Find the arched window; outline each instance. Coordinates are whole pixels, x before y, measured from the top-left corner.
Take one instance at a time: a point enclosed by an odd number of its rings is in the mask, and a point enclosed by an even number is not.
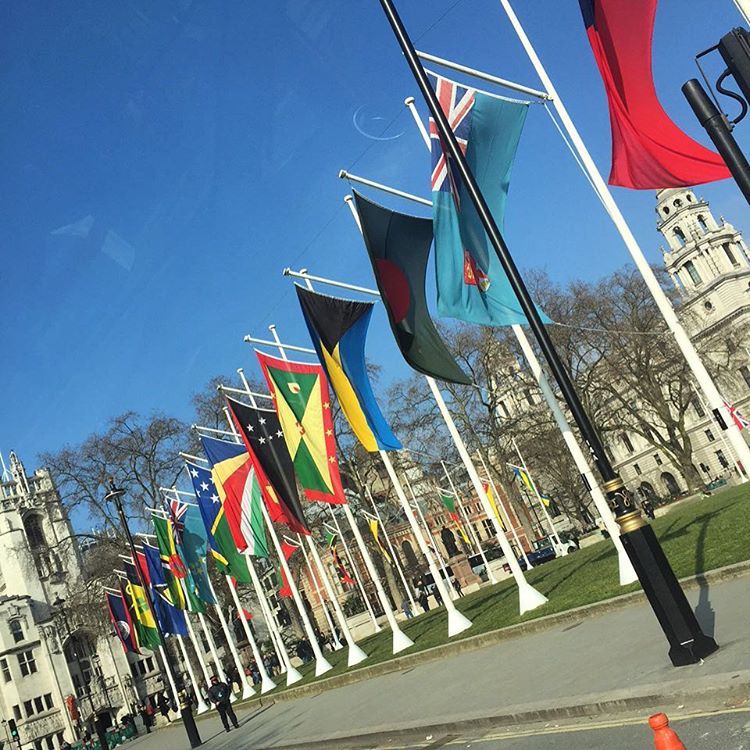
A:
[[[709,230],[706,222],[702,214],[697,216],[697,221],[702,233],[706,234]]]
[[[694,284],[698,285],[702,283],[702,280],[699,273],[697,269],[692,261],[687,261],[684,266]]]
[[[686,243],[686,238],[684,233],[680,227],[676,227],[673,229],[673,233],[677,239],[680,247],[684,247]]]
[[[9,622],[9,626],[10,632],[13,638],[14,643],[18,643],[24,640],[25,635],[21,621],[16,619]]]
[[[679,209],[682,205],[682,200],[678,198],[676,199],[675,199],[673,203],[674,207]]]
[[[730,263],[734,266],[739,266],[739,263],[736,258],[729,243],[724,243],[722,246],[725,254]]]
[[[29,544],[32,549],[38,549],[47,546],[42,526],[42,520],[40,516],[36,514],[30,514],[23,521],[25,531]]]

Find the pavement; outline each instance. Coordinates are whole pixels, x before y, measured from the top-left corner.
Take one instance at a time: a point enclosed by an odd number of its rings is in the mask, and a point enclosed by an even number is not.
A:
[[[638,721],[660,710],[672,715],[693,711],[730,712],[727,716],[740,716],[743,726],[750,717],[741,713],[750,706],[750,598],[748,594],[749,576],[692,589],[687,594],[705,631],[714,635],[721,648],[703,663],[675,669],[668,660],[666,642],[648,605],[642,602],[592,616],[581,612],[581,620],[564,622],[547,630],[512,638],[491,646],[432,661],[314,695],[275,701],[271,695],[237,712],[244,726],[230,734],[218,734],[218,718],[202,718],[198,726],[204,738],[215,735],[209,744],[219,750],[230,742],[233,748],[356,748],[437,747],[484,737],[481,747],[492,747],[491,742],[511,742],[496,736],[507,730],[560,723],[632,716]],[[186,747],[183,728],[172,726],[136,742],[162,750]],[[546,746],[515,736],[512,748],[570,747],[551,738]],[[605,736],[612,727],[596,730],[604,733],[599,747],[609,744]],[[722,745],[727,750],[744,745]]]

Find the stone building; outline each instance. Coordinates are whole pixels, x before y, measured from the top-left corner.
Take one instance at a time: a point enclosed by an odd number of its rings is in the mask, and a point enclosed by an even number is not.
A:
[[[70,592],[81,579],[80,549],[50,473],[45,468],[28,475],[19,457],[11,452],[0,482],[0,689],[0,713],[4,722],[16,721],[21,747],[36,750],[55,750],[64,739],[73,742],[89,728],[95,715],[107,715],[112,719],[129,711],[139,695],[133,691],[153,689],[157,666],[151,655],[127,660],[119,643],[112,635],[102,636],[95,624],[77,622],[66,603]]]

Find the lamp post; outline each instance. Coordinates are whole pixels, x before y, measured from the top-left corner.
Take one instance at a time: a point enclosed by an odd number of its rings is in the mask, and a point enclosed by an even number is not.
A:
[[[124,510],[121,498],[125,491],[115,486],[114,479],[110,478],[108,491],[104,497],[105,502],[112,502],[116,509],[127,540],[134,567],[156,627],[157,632],[161,643],[167,643],[158,619],[149,589],[145,582],[139,565],[134,542]],[[181,715],[191,748],[198,747],[202,742],[195,723],[187,693],[184,689],[184,685],[180,680],[180,705]],[[168,671],[171,669],[164,658],[164,669]]]
[[[669,656],[675,667],[695,663],[719,648],[713,638],[704,634],[660,544],[652,528],[643,518],[631,495],[610,462],[598,433],[585,410],[567,370],[553,344],[535,304],[472,172],[462,148],[438,99],[392,0],[380,0],[381,6],[433,119],[445,152],[446,159],[462,190],[461,211],[474,211],[503,270],[571,413],[576,422],[603,479],[607,500],[621,529],[621,539],[653,611],[669,643]]]

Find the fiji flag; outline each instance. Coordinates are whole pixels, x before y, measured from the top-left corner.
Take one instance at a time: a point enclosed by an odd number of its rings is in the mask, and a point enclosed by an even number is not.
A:
[[[437,308],[440,315],[489,326],[502,326],[526,323],[526,318],[489,240],[454,163],[432,120],[430,120],[433,212],[438,298]],[[503,98],[464,87],[444,78],[430,74],[432,85],[496,222],[502,232],[511,170],[527,113],[528,103]]]

